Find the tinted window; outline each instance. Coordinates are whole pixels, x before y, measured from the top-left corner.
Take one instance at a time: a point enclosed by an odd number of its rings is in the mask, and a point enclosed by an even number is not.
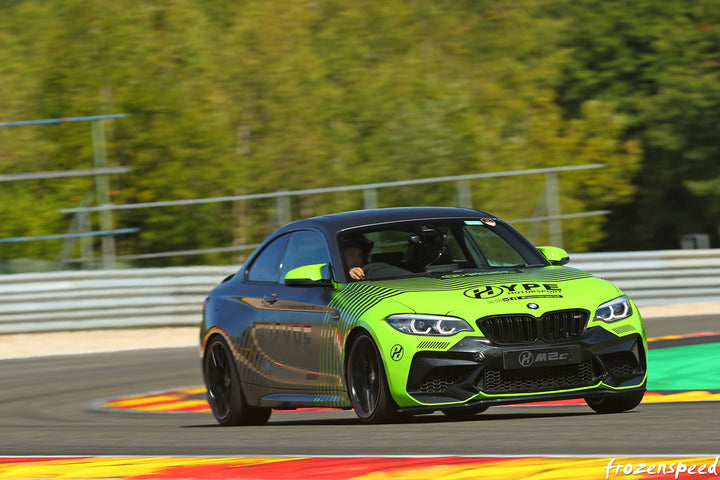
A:
[[[255,259],[250,267],[247,280],[261,282],[278,282],[280,277],[281,263],[289,235],[285,235],[275,240],[264,248],[262,252]]]
[[[315,264],[330,263],[329,253],[323,236],[316,232],[312,231],[299,231],[291,233],[282,266],[281,279],[291,270],[303,266]]]

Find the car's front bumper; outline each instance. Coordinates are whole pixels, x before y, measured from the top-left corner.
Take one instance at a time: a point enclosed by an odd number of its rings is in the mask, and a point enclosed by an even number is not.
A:
[[[631,390],[644,390],[647,370],[645,344],[640,334],[633,334],[620,337],[600,327],[591,327],[586,330],[581,337],[572,341],[518,345],[496,345],[481,337],[466,337],[447,351],[418,351],[413,358],[406,387],[407,394],[422,405],[401,409],[409,412],[444,408],[489,405],[496,405],[573,398]]]

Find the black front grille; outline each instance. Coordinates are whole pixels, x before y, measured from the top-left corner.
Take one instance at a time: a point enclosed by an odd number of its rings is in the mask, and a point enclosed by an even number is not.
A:
[[[542,338],[547,341],[565,340],[579,337],[583,332],[589,318],[589,312],[582,310],[565,310],[546,313],[541,319],[543,327],[543,333]]]
[[[538,323],[536,318],[529,315],[502,315],[489,317],[478,321],[478,325],[485,336],[495,343],[532,343],[536,341],[538,337]]]
[[[589,319],[589,312],[585,310],[561,310],[546,313],[539,319],[528,314],[500,315],[481,318],[477,321],[477,325],[485,336],[493,342],[499,344],[522,344],[533,343],[539,340],[550,342],[577,338],[582,335]]]
[[[482,392],[489,394],[505,394],[538,392],[585,387],[593,384],[593,370],[591,361],[586,361],[579,364],[527,369],[523,370],[504,370],[494,369],[486,370],[483,379]]]

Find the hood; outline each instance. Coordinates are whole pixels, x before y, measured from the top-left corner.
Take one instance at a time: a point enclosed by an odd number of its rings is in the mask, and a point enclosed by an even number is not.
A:
[[[366,282],[384,291],[396,302],[406,307],[408,313],[451,315],[471,320],[488,315],[516,313],[531,313],[537,317],[548,311],[576,308],[588,309],[592,314],[599,305],[623,294],[614,284],[595,277],[584,271],[568,267],[549,266],[540,268],[508,269],[472,272],[459,274],[448,274],[428,277]]]

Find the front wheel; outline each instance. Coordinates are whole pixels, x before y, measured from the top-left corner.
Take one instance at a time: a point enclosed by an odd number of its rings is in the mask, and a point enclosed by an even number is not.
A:
[[[645,392],[643,391],[633,391],[629,392],[617,393],[586,397],[585,401],[595,412],[603,414],[616,413],[633,409],[641,402]]]
[[[252,407],[248,404],[243,394],[235,362],[227,343],[222,337],[216,336],[209,340],[203,360],[203,370],[207,391],[207,398],[215,418],[222,426],[253,425],[261,425],[267,422],[271,413],[271,408]]]
[[[386,376],[381,357],[373,339],[367,334],[363,333],[356,338],[351,347],[348,359],[347,373],[348,393],[356,414],[363,422],[368,424],[385,423],[395,419],[398,407],[390,395]]]

